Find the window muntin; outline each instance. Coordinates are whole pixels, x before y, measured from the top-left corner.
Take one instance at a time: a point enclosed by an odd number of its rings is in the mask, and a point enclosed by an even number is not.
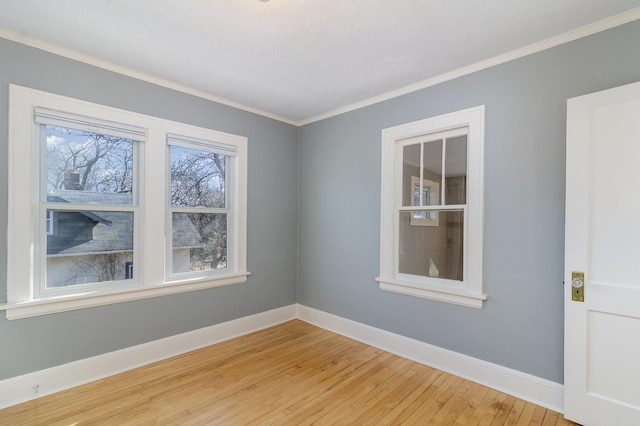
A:
[[[480,308],[486,296],[482,291],[483,136],[484,107],[478,107],[385,129],[382,133],[381,273],[378,279],[381,289],[421,297]]]
[[[8,187],[8,245],[13,248],[7,254],[7,303],[0,308],[7,311],[7,320],[246,282],[246,269],[247,138],[130,112],[22,87],[10,85]],[[218,153],[224,156],[225,184],[215,183],[208,187],[224,194],[224,202],[202,207],[200,202],[183,207],[171,206],[169,183],[170,168],[168,138],[172,145]],[[203,272],[171,274],[173,238],[172,231],[173,214],[203,215],[203,224],[207,218],[225,219],[226,251],[216,258],[226,258],[226,265],[218,261],[217,269]],[[65,144],[63,135],[75,140],[75,145],[68,141],[67,146],[78,150],[82,143],[110,137],[114,155],[105,155],[92,164],[93,179],[81,165],[90,163],[91,155],[86,153],[83,160],[66,169],[69,189],[53,170],[65,165],[64,158],[55,157]],[[60,218],[90,233],[78,231],[78,235],[60,234]],[[106,248],[104,237],[115,233],[119,236]],[[89,265],[83,273],[72,271],[71,265]],[[87,250],[92,245],[102,248],[94,252]],[[57,152],[50,157],[46,146]]]

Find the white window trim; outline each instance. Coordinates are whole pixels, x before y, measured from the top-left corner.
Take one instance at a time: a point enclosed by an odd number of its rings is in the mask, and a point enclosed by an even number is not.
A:
[[[6,310],[7,319],[14,319],[198,290],[246,282],[249,273],[246,268],[247,228],[247,138],[131,112],[14,85],[9,86],[8,213],[7,303],[0,306],[0,310]],[[137,267],[135,285],[113,291],[99,290],[57,296],[37,297],[34,290],[38,284],[34,275],[37,249],[32,246],[39,241],[38,233],[45,231],[38,214],[39,208],[39,157],[37,140],[40,128],[34,120],[36,106],[121,123],[130,123],[147,130],[144,145],[144,161],[139,167],[139,178],[142,183],[139,204],[144,213],[141,219],[142,246],[143,254],[141,267]],[[234,267],[225,274],[214,276],[197,276],[178,281],[168,278],[163,267],[157,265],[165,261],[165,234],[157,231],[165,229],[166,214],[156,214],[167,209],[168,189],[164,177],[167,172],[166,145],[167,134],[178,134],[234,146],[237,151],[234,192],[236,208],[233,224],[236,237],[232,255],[236,257]]]
[[[389,128],[382,130],[381,171],[381,225],[380,276],[376,279],[383,290],[480,309],[487,297],[483,290],[482,267],[483,240],[484,132],[484,105],[468,109]],[[398,184],[398,174],[402,172],[402,159],[397,153],[398,141],[453,129],[468,126],[468,135],[467,202],[465,210],[464,257],[464,276],[462,281],[458,281],[427,277],[421,277],[398,273],[398,220],[396,210],[397,197],[395,190]]]

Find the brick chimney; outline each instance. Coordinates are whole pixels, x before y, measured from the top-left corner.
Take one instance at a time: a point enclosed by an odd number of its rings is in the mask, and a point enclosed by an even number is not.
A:
[[[80,174],[74,169],[70,169],[65,172],[64,181],[64,190],[81,190],[80,179]]]

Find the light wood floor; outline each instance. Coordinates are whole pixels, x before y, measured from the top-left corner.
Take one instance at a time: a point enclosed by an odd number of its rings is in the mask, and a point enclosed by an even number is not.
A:
[[[429,425],[573,425],[557,413],[482,386],[405,359],[294,319],[284,324],[33,401],[0,410],[0,425],[135,425],[142,424],[197,425],[320,425],[327,424],[350,425]]]

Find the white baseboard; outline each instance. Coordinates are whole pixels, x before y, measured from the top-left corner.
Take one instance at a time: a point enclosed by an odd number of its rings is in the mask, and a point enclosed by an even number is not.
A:
[[[409,359],[464,378],[502,392],[563,414],[564,387],[560,384],[525,373],[475,358],[392,333],[308,307],[302,305],[298,305],[297,317],[301,320],[322,328]]]
[[[561,413],[563,412],[563,386],[541,378],[431,345],[301,305],[291,305],[284,307],[120,350],[16,377],[0,381],[0,409],[48,395],[217,343],[276,325],[296,318],[314,325],[412,360],[453,374]]]
[[[0,409],[4,408],[84,384],[165,359],[230,339],[279,324],[296,318],[296,305],[288,306],[234,320],[124,349],[0,381]]]

